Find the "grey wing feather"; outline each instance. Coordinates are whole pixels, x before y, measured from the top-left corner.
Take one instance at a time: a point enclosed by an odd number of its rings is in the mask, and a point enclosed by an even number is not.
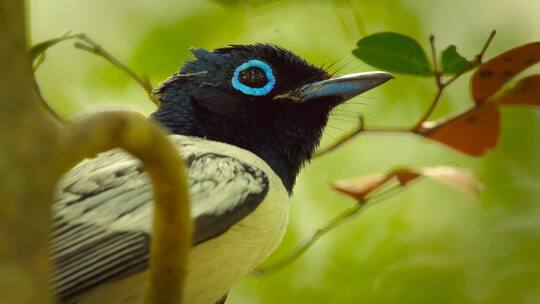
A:
[[[58,188],[57,200],[53,206],[54,216],[50,246],[54,267],[52,279],[52,288],[60,300],[67,301],[96,286],[108,281],[120,278],[143,269],[148,265],[152,210],[152,188],[140,162],[120,150],[112,150],[80,164],[63,178]],[[268,191],[268,179],[265,173],[259,169],[235,158],[205,150],[203,140],[176,139],[175,143],[182,154],[188,168],[188,179],[192,203],[192,217],[195,225],[193,243],[197,244],[220,235],[251,212],[262,202]]]

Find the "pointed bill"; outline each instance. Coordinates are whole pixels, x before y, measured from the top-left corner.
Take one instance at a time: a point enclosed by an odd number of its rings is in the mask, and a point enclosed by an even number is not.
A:
[[[394,78],[392,74],[385,72],[367,72],[363,73],[356,73],[308,84],[299,89],[283,94],[276,96],[275,99],[285,98],[295,100],[301,102],[307,101],[311,99],[326,97],[341,97],[342,102],[346,101],[380,85]]]

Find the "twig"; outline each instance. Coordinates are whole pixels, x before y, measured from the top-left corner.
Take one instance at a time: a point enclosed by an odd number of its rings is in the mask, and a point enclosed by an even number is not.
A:
[[[128,75],[138,83],[145,91],[152,102],[157,106],[159,106],[159,101],[153,93],[153,88],[150,82],[147,77],[140,76],[108,52],[102,47],[84,34],[76,34],[80,41],[76,41],[74,44],[75,47],[80,49],[94,54],[99,56],[103,58],[122,71]]]
[[[341,136],[333,143],[319,150],[314,154],[313,158],[317,158],[335,150],[359,135],[366,132],[407,132],[415,134],[420,134],[423,125],[430,117],[438,105],[444,92],[447,87],[471,69],[482,62],[483,57],[494,37],[497,31],[493,30],[488,37],[481,50],[472,61],[469,61],[467,65],[460,71],[445,81],[442,80],[442,73],[439,69],[437,56],[436,54],[435,39],[433,35],[430,36],[430,40],[434,69],[434,75],[437,87],[437,91],[430,105],[418,121],[411,127],[406,129],[400,128],[372,129],[366,129],[363,123],[353,130]]]
[[[314,234],[309,238],[298,248],[292,253],[276,263],[266,267],[255,270],[254,275],[257,276],[265,276],[280,270],[289,265],[298,259],[323,236],[334,229],[366,211],[368,209],[386,199],[390,196],[396,193],[397,190],[401,190],[404,188],[399,186],[395,186],[381,192],[377,195],[363,201],[358,201],[356,205],[346,210],[334,217],[325,224],[316,230]]]
[[[361,210],[363,205],[359,203],[351,208],[347,209],[343,212],[333,218],[321,227],[317,229],[313,235],[308,239],[297,249],[291,254],[283,259],[272,265],[261,269],[256,270],[254,274],[258,276],[262,276],[270,274],[279,270],[285,267],[293,262],[299,258],[321,237],[333,229],[349,220]]]
[[[64,41],[77,38],[77,35],[71,35],[69,30],[59,37],[43,41],[35,44],[30,47],[29,52],[30,57],[33,62],[38,61],[33,67],[34,72],[41,63],[43,62],[45,53],[48,49],[57,44]]]
[[[364,120],[363,116],[359,116],[358,119],[358,126],[353,130],[341,136],[332,144],[326,147],[320,149],[314,154],[313,158],[319,157],[323,155],[333,151],[341,146],[359,134],[364,130]]]
[[[317,151],[312,157],[315,158],[322,156],[335,150],[354,138],[361,133],[395,133],[410,132],[409,128],[369,128],[365,127],[363,116],[359,116],[359,123],[356,128],[341,136],[330,145],[322,148]]]
[[[34,74],[33,80],[33,84],[34,92],[35,90],[40,105],[45,111],[46,112],[50,114],[50,116],[54,118],[54,120],[61,124],[65,123],[65,122],[61,116],[51,107],[42,94]]]
[[[437,92],[433,100],[428,108],[415,125],[411,129],[412,132],[417,132],[422,128],[422,124],[428,120],[436,108],[439,103],[445,89],[451,84],[472,68],[481,63],[484,55],[488,48],[497,31],[493,30],[484,44],[481,50],[475,57],[472,61],[469,61],[467,65],[460,71],[446,81],[442,81],[440,71],[435,70],[435,74],[437,86]],[[430,39],[432,45],[433,55],[433,59],[436,67],[437,61],[435,50],[434,38]]]
[[[76,35],[70,35],[69,31],[57,38],[41,42],[34,45],[29,49],[29,53],[31,58],[33,62],[32,70],[33,76],[33,87],[38,99],[40,107],[52,117],[57,122],[63,125],[64,121],[58,113],[51,107],[42,94],[38,83],[35,77],[35,74],[37,70],[45,60],[45,54],[48,49],[58,43],[63,41],[77,38]]]
[[[147,78],[140,76],[108,52],[102,47],[84,34],[70,34],[70,32],[66,32],[66,33],[57,38],[41,42],[34,45],[29,50],[30,54],[34,61],[33,70],[34,74],[45,59],[45,52],[51,47],[61,42],[74,39],[81,40],[74,43],[75,47],[99,56],[103,58],[127,74],[139,84],[144,89],[148,96],[154,104],[159,105],[159,102],[153,93],[153,88],[150,82]],[[48,103],[42,95],[36,80],[34,78],[34,88],[43,109],[54,117],[58,122],[63,123],[62,119]]]
[[[442,84],[441,81],[441,77],[442,73],[438,65],[438,58],[436,49],[435,38],[435,37],[432,33],[429,38],[431,48],[433,65],[434,69],[433,70],[435,81],[438,88],[440,88]]]
[[[35,60],[35,62],[32,67],[32,70],[34,74],[40,66],[44,63],[45,59],[45,53],[41,53]]]

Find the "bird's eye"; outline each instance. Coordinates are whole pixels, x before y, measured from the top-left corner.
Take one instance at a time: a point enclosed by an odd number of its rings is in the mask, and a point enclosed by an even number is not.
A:
[[[262,86],[266,85],[267,81],[266,77],[264,73],[261,69],[255,67],[251,67],[240,72],[238,79],[240,83],[250,87],[257,88],[264,87]]]
[[[266,95],[274,88],[276,81],[271,67],[265,62],[258,60],[249,60],[236,68],[232,80],[232,85],[234,88],[247,95],[258,96]]]

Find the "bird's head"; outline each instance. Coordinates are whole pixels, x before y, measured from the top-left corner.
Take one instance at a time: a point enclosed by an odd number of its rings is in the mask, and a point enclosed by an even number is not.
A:
[[[291,192],[297,175],[304,163],[309,160],[318,145],[331,110],[345,101],[381,84],[392,78],[389,73],[379,72],[354,74],[335,78],[323,69],[316,67],[289,51],[273,45],[263,44],[239,45],[217,49],[212,52],[202,49],[192,49],[195,59],[186,62],[180,71],[164,82],[156,92],[161,104],[152,117],[167,127],[172,133],[205,138],[230,144],[251,151],[266,161],[282,180],[286,188]]]

